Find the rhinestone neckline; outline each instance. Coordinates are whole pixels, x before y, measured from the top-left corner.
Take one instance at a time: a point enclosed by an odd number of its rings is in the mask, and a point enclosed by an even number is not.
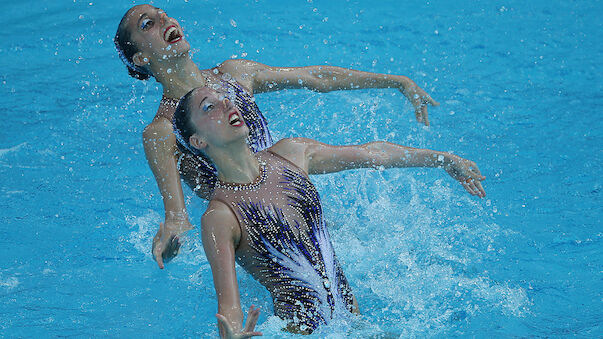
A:
[[[165,104],[174,107],[176,107],[179,101],[179,99],[175,98],[168,98],[164,96],[163,96],[161,101]]]
[[[265,181],[267,176],[266,167],[266,163],[261,161],[260,163],[259,172],[260,172],[257,178],[253,182],[249,183],[234,183],[224,182],[217,178],[216,184],[216,188],[230,189],[235,191],[240,190],[251,190],[256,189]]]

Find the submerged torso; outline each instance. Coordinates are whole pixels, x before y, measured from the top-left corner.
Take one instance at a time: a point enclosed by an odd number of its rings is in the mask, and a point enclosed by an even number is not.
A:
[[[232,96],[236,105],[249,129],[249,134],[248,143],[253,151],[257,152],[272,146],[273,142],[269,132],[265,118],[258,107],[252,94],[236,81],[231,79],[220,79],[216,83],[221,89],[229,92]],[[182,178],[192,190],[198,193],[203,192],[211,192],[216,182],[216,172],[215,168],[208,159],[196,156],[186,152],[180,152],[178,149],[178,159],[177,166]],[[165,118],[171,122],[178,103],[178,99],[163,97],[155,119]]]
[[[241,185],[234,185],[217,182],[212,200],[220,201],[229,206],[237,218],[241,231],[240,241],[236,249],[236,261],[257,280],[271,292],[276,315],[288,320],[297,328],[302,331],[310,332],[322,323],[326,323],[339,313],[344,314],[353,311],[353,294],[336,258],[327,229],[322,218],[322,209],[318,193],[306,174],[298,167],[270,151],[263,151],[256,154],[260,163],[260,175],[254,183]]]

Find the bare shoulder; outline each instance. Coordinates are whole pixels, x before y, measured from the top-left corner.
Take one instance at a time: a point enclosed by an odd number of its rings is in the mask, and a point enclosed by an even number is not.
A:
[[[251,93],[253,93],[254,85],[254,79],[260,71],[267,69],[268,66],[251,60],[239,59],[230,59],[223,62],[215,68],[221,73],[228,74],[232,77]]]
[[[268,150],[288,160],[308,173],[308,160],[309,150],[317,143],[315,140],[306,138],[297,137],[295,138],[286,138],[279,141]]]
[[[154,138],[167,137],[173,134],[173,128],[171,122],[165,118],[154,119],[149,125],[147,125],[143,131],[143,138],[147,139]]]
[[[249,74],[264,68],[268,66],[251,60],[241,59],[230,59],[226,60],[216,67],[221,73],[230,73],[232,76],[244,74]]]
[[[211,200],[206,210],[201,219],[201,226],[204,239],[208,235],[222,239],[232,238],[237,245],[240,238],[240,230],[238,225],[238,221],[232,210],[223,202],[215,200]]]

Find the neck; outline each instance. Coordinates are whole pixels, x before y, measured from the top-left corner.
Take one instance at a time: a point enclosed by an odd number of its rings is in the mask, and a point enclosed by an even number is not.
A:
[[[207,153],[210,157],[216,166],[218,171],[218,178],[223,182],[230,183],[245,184],[254,182],[259,175],[259,162],[245,141],[244,139],[243,142],[230,145],[225,148],[217,150],[206,149]]]
[[[188,55],[181,57],[172,57],[166,60],[161,60],[156,63],[151,65],[151,69],[155,78],[163,87],[163,95],[169,98],[180,98],[194,88],[206,85],[205,78],[197,67]]]

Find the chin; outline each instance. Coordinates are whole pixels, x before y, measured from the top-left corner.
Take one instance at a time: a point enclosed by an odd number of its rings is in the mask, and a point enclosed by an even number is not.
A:
[[[180,56],[182,56],[189,53],[190,51],[190,45],[183,37],[183,39],[175,44],[176,46],[171,47],[174,48],[178,51],[177,55]]]
[[[177,42],[173,44],[169,44],[169,45],[163,48],[157,53],[160,62],[163,58],[163,55],[166,55],[167,59],[184,57],[189,55],[190,47],[189,43],[183,39],[183,40]],[[169,46],[169,50],[167,49]]]

